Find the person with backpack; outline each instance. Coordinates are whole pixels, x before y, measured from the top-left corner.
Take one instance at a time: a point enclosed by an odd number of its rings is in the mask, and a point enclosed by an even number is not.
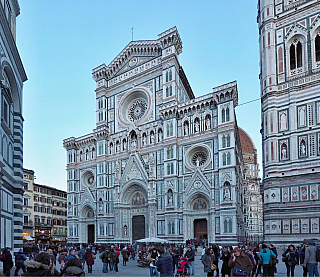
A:
[[[286,266],[287,270],[287,277],[289,277],[291,272],[291,277],[295,276],[294,275],[294,270],[297,263],[298,265],[299,261],[299,255],[295,248],[295,246],[291,244],[292,245],[289,245],[287,250],[282,254],[283,259],[282,259]]]
[[[3,251],[2,258],[1,256],[1,260],[3,263],[3,272],[5,276],[10,276],[10,271],[13,266],[13,262],[11,252],[10,254],[11,249],[10,247],[6,247]]]
[[[270,265],[271,257],[272,254],[275,258],[276,256],[276,255],[272,250],[268,249],[267,245],[266,244],[262,244],[262,249],[259,254],[259,259],[262,263],[263,271],[263,276],[274,276],[274,265]]]
[[[103,265],[103,267],[102,272],[104,273],[108,273],[108,265],[110,261],[109,251],[106,247],[103,252],[99,256],[102,261]]]
[[[85,276],[85,274],[82,268],[82,265],[81,260],[75,257],[70,259],[63,270],[61,271],[60,276],[68,277],[71,276],[81,276],[81,277]]]
[[[308,275],[309,277],[313,277],[314,276],[319,277],[318,266],[318,262],[320,259],[320,252],[316,247],[314,244],[313,240],[307,240],[307,245],[308,245],[305,251],[305,257],[304,262],[302,266],[307,267]]]
[[[25,274],[26,272],[26,267],[24,263],[27,258],[25,254],[24,254],[22,249],[20,249],[15,257],[15,265],[16,267],[14,276],[19,276],[18,273],[21,268]]]

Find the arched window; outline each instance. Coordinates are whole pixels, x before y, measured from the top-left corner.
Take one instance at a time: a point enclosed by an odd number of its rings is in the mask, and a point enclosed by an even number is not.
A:
[[[110,143],[109,150],[109,154],[113,154],[113,143]]]
[[[171,121],[170,126],[170,136],[173,136],[173,125]]]
[[[222,148],[225,148],[226,146],[226,138],[224,135],[222,138]]]
[[[319,34],[318,34],[315,39],[315,50],[316,62],[320,61],[320,38]]]
[[[226,122],[225,121],[225,109],[222,109],[221,113],[222,117],[222,123]]]
[[[170,69],[169,74],[169,81],[173,80],[172,79],[172,71]]]
[[[170,96],[169,95],[169,87],[166,87],[166,97]]]
[[[230,120],[229,117],[229,109],[227,106],[226,111],[226,122]]]
[[[169,76],[168,70],[166,73],[166,81],[167,83],[169,79],[168,75]]]
[[[86,153],[85,159],[88,160],[89,158],[89,150],[87,148]]]
[[[94,159],[95,157],[95,148],[93,147],[91,151],[91,158]]]
[[[84,152],[80,151],[80,162],[82,162],[83,158],[83,153]]]
[[[225,166],[227,164],[226,153],[223,153],[222,157],[223,159],[223,166]]]
[[[230,147],[230,135],[228,134],[226,138],[226,146],[229,147]]]
[[[229,151],[227,154],[227,165],[230,165],[231,163],[231,155]]]
[[[172,96],[172,85],[170,85],[169,90],[169,96]]]
[[[282,47],[279,47],[278,52],[278,72],[281,73],[283,72],[283,52]]]
[[[293,43],[290,47],[290,52],[289,50],[290,58],[290,70],[296,69],[297,68],[302,67],[302,45],[300,41],[299,41],[295,44]]]
[[[171,136],[170,135],[170,125],[168,122],[167,127],[167,137]]]

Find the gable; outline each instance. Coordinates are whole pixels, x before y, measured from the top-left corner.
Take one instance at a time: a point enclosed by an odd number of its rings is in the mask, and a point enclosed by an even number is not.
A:
[[[146,170],[146,165],[143,164],[137,153],[133,153],[135,154],[131,155],[127,163],[123,174],[120,180],[120,183],[124,184],[132,180],[138,180],[146,182],[148,182],[148,178]]]
[[[202,172],[198,169],[196,169],[196,170],[192,176],[192,177],[189,182],[189,183],[185,189],[185,193],[186,197],[187,198],[196,192],[200,192],[208,195],[209,197],[211,194],[211,186],[209,182],[205,177]]]

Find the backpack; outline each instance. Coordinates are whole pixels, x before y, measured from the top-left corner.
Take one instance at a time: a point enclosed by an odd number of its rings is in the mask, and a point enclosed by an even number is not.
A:
[[[318,247],[317,246],[316,253],[316,261],[319,262],[320,262],[320,248]]]

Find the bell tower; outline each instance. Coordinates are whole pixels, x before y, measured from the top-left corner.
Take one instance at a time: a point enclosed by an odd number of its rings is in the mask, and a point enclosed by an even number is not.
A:
[[[320,9],[319,2],[314,0],[258,0],[258,15],[260,54],[261,117],[262,121],[261,127],[263,162],[263,186],[262,193],[264,200],[264,227],[265,241],[280,244],[297,243],[304,239],[319,236],[320,203],[318,193],[320,177],[320,93]]]

